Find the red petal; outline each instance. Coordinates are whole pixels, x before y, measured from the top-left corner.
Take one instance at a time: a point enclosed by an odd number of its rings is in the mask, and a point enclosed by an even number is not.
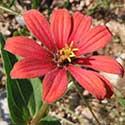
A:
[[[41,13],[36,10],[30,10],[28,11],[23,15],[27,26],[30,31],[42,42],[45,46],[52,50],[56,49],[55,48],[55,46],[52,38],[49,24],[45,18]]]
[[[51,25],[51,29],[55,39],[55,43],[56,42],[59,49],[63,48],[68,41],[68,39],[71,29],[71,18],[69,12],[68,14],[68,10],[64,9],[60,9],[53,11],[53,12],[50,19]]]
[[[107,45],[112,38],[112,35],[106,26],[97,26],[95,27],[89,31],[88,32],[81,41],[79,45],[78,44],[79,52],[78,50],[77,55],[81,55],[87,53],[95,51],[101,48],[102,48]]]
[[[97,73],[95,74],[103,81],[104,85],[104,86],[106,89],[106,96],[104,97],[109,98],[113,95],[114,91],[113,87],[109,81],[101,75]]]
[[[74,77],[79,83],[79,84],[87,90],[98,99],[100,100],[104,99],[107,95],[107,90],[108,84],[109,83],[105,84],[105,81],[99,78],[99,77],[96,72],[86,70],[79,67],[78,67],[71,65],[68,67],[68,69]]]
[[[42,60],[35,59],[31,57],[27,58],[25,58],[15,64],[11,72],[11,77],[14,78],[30,78],[39,77],[43,75],[56,67],[55,66],[50,60],[46,60],[40,61]]]
[[[74,13],[72,19],[73,17],[73,30],[71,35],[68,41],[69,42],[74,41],[75,43],[80,42],[83,38],[84,40],[84,37],[85,33],[89,30],[91,25],[92,19],[90,16],[85,16],[81,13],[80,12],[76,12]]]
[[[51,103],[55,101],[59,98],[65,93],[68,83],[66,72],[64,69],[58,69],[54,70],[48,73],[45,77],[43,81],[43,100],[48,103]]]
[[[44,49],[39,45],[32,39],[31,39],[24,37],[18,36],[20,37],[15,37],[7,39],[5,46],[5,50],[6,50],[14,54],[16,54],[23,57],[30,57],[37,58],[42,60],[44,57],[49,56],[51,55]]]
[[[86,66],[93,68],[97,70],[103,71],[109,73],[117,74],[121,76],[123,76],[124,72],[124,69],[123,68],[117,61],[110,57],[106,56],[89,56],[91,57],[77,59],[76,63]]]

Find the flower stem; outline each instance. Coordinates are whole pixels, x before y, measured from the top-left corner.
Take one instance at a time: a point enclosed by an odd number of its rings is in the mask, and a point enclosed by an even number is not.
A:
[[[1,9],[10,13],[12,13],[12,14],[21,16],[22,15],[18,13],[11,9],[7,8],[3,6],[0,6],[0,10]]]
[[[44,103],[43,104],[40,109],[39,113],[30,121],[30,125],[35,125],[39,122],[42,117],[44,117],[45,114],[48,109],[49,105],[50,104]]]
[[[70,110],[70,109],[58,104],[51,104],[53,105],[60,108],[61,110],[65,110],[66,112],[71,114],[72,116],[77,118],[82,125],[84,122],[84,120],[76,114],[74,114],[76,113]]]
[[[91,107],[82,94],[81,95],[80,89],[77,83],[75,81],[74,83],[75,87],[77,91],[81,98],[82,99],[84,100],[85,104],[88,108],[92,115],[96,121],[98,125],[102,125],[101,124],[93,111]]]

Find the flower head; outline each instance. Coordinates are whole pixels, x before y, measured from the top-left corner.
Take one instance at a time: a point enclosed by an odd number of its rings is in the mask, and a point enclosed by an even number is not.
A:
[[[70,73],[82,87],[89,91],[90,93],[100,100],[111,97],[113,93],[113,88],[109,81],[102,76],[96,71],[102,71],[117,74],[121,76],[123,75],[123,70],[122,66],[110,57],[106,56],[85,56],[86,54],[97,50],[103,47],[108,44],[112,37],[112,35],[106,26],[96,26],[93,28],[91,28],[91,22],[92,20],[90,16],[86,16],[79,12],[75,12],[74,14],[70,15],[67,9],[60,9],[53,11],[53,12],[50,18],[50,24],[41,13],[36,10],[30,10],[26,12],[23,16],[27,27],[32,33],[42,44],[40,45],[32,39],[21,36],[10,38],[6,41],[5,50],[6,50],[12,53],[23,57],[23,59],[17,62],[14,66],[11,72],[11,78],[30,78],[39,77],[45,75],[43,82],[43,100],[48,103],[50,103],[56,100],[64,94],[67,88],[68,83],[67,72],[71,72]],[[90,68],[95,70],[89,70]]]

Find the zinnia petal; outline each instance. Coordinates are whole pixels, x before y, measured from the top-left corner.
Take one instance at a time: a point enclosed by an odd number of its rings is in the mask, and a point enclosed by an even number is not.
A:
[[[112,84],[104,77],[101,75],[97,73],[95,74],[103,81],[104,85],[104,86],[106,89],[106,96],[104,97],[109,98],[113,95],[114,91]]]
[[[87,31],[88,33],[88,29],[89,30],[91,25],[92,19],[90,16],[86,16],[79,12],[75,12],[72,17],[73,23],[73,30],[71,35],[68,41],[68,42],[72,42],[72,41],[76,44],[82,40],[83,38],[84,40],[84,36]]]
[[[43,81],[43,100],[48,103],[51,103],[55,101],[65,93],[68,83],[67,77],[65,69],[57,69],[55,70],[54,70],[48,73],[45,77]]]
[[[35,10],[30,10],[28,11],[23,15],[27,26],[30,31],[42,42],[45,46],[51,50],[54,50],[55,48],[55,46],[52,38],[49,24],[45,18],[39,11]]]
[[[54,11],[53,12],[50,19],[52,33],[53,33],[55,39],[55,43],[56,42],[59,49],[63,48],[68,41],[68,38],[70,34],[71,30],[71,17],[68,11],[69,10],[63,9],[59,9]]]
[[[37,59],[35,59],[31,57],[27,58],[25,58],[17,62],[14,66],[11,72],[11,77],[14,78],[30,78],[39,77],[50,71],[55,68],[55,66],[51,60],[45,60],[43,59],[42,61]]]
[[[112,38],[112,35],[106,26],[97,26],[89,30],[81,41],[79,45],[78,44],[79,52],[78,50],[77,55],[81,55],[87,53],[95,51],[102,48],[107,45]]]
[[[109,83],[105,84],[107,82],[101,79],[100,78],[97,74],[96,72],[91,71],[83,69],[82,68],[71,65],[68,67],[68,69],[70,72],[79,83],[82,87],[89,91],[92,95],[94,95],[97,99],[102,100],[107,96],[107,88],[109,88],[108,84]]]
[[[117,74],[121,76],[123,76],[124,72],[124,70],[122,66],[115,60],[112,58],[108,56],[89,56],[91,57],[84,58],[80,58],[76,60],[76,63],[86,66],[93,68],[97,70],[102,71],[109,73]]]
[[[32,39],[20,36],[18,37],[14,37],[7,39],[5,46],[5,47],[4,49],[14,54],[16,54],[23,57],[30,57],[37,58],[42,60],[43,58],[47,56],[49,57],[50,55],[51,54],[44,49]]]

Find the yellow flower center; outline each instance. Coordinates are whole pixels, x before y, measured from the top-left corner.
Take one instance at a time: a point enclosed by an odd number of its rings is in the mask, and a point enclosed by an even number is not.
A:
[[[59,51],[59,55],[58,62],[61,63],[65,61],[66,60],[69,62],[71,62],[71,58],[76,57],[76,54],[73,52],[78,51],[78,48],[73,48],[73,40],[70,45],[68,45],[66,44],[64,48],[63,48]]]

